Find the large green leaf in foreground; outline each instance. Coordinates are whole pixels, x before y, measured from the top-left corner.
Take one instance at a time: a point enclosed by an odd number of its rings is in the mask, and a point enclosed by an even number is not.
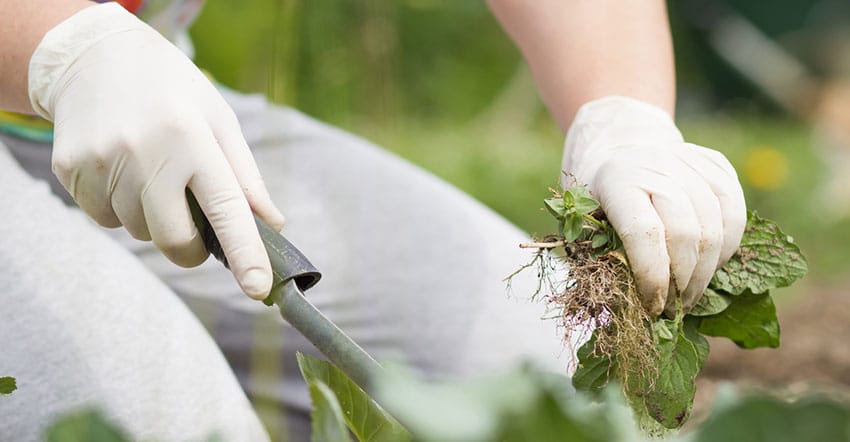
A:
[[[349,429],[354,433],[361,442],[401,442],[411,439],[408,433],[402,426],[359,387],[337,368],[326,361],[311,356],[298,353],[297,358],[303,376],[309,385],[321,383],[330,388],[338,401]]]
[[[311,415],[311,426],[312,430],[311,439],[312,442],[352,442],[349,434],[342,409],[333,391],[324,383],[318,380],[314,380],[308,384],[310,392],[313,409]]]
[[[847,405],[826,398],[812,397],[805,398],[790,403],[769,397],[757,396],[742,399],[719,410],[698,431],[694,438],[695,442],[791,442],[814,441],[850,441],[850,410]]]
[[[464,382],[428,383],[395,371],[377,380],[378,399],[413,432],[417,441],[434,442],[524,442],[528,441],[543,442],[596,442],[621,440],[614,434],[619,430],[607,414],[614,406],[603,409],[593,406],[583,397],[569,394],[569,379],[563,376],[547,374],[527,367],[504,374],[479,378]],[[623,423],[633,435],[636,430],[626,411]]]

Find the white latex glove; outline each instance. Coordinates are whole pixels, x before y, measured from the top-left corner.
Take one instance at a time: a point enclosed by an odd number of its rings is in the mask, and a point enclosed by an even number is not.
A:
[[[53,171],[80,207],[99,224],[108,227],[124,226],[135,239],[151,240],[170,260],[185,267],[201,264],[208,255],[190,212],[184,189],[191,189],[218,236],[232,270],[245,294],[262,300],[271,289],[272,275],[269,260],[254,222],[252,209],[274,228],[281,228],[285,219],[272,203],[236,118],[216,89],[185,55],[162,36],[114,2],[85,8],[47,33],[33,54],[29,68],[29,93],[32,106],[41,116],[55,122],[55,138],[52,162]]]
[[[568,133],[565,145],[563,168],[585,184],[598,200],[622,240],[644,304],[650,314],[659,315],[665,307],[674,307],[677,290],[681,293],[684,307],[689,310],[700,298],[716,270],[732,256],[738,247],[746,224],[746,208],[742,190],[735,171],[727,159],[717,151],[685,142],[669,114],[659,108],[631,98],[612,96],[590,102],[581,107]]]

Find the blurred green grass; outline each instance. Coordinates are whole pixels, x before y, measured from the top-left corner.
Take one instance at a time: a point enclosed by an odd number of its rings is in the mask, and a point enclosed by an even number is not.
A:
[[[748,207],[780,223],[785,233],[793,235],[810,261],[811,275],[817,279],[838,279],[848,270],[847,250],[850,226],[847,220],[834,220],[822,213],[813,192],[819,185],[824,171],[819,159],[808,147],[811,142],[810,128],[802,123],[782,118],[734,114],[730,115],[694,116],[680,119],[680,127],[691,142],[715,148],[725,153],[736,167],[745,190]],[[542,200],[548,195],[547,187],[556,187],[561,159],[563,136],[552,124],[505,133],[504,128],[473,126],[461,127],[412,121],[389,130],[376,131],[372,140],[424,167],[471,194],[528,232],[541,234],[550,233],[556,228],[552,220],[542,209]],[[790,170],[777,188],[766,189],[753,185],[746,166],[753,151],[769,149],[784,158]]]
[[[409,0],[364,2],[285,0],[255,0],[249,3],[210,1],[192,32],[199,65],[210,70],[221,82],[241,90],[263,92],[276,102],[293,106],[316,117],[363,136],[429,170],[471,194],[530,233],[547,234],[555,227],[541,208],[548,187],[558,184],[563,136],[548,117],[514,47],[498,27],[482,2],[458,2],[454,0]],[[825,169],[813,152],[811,130],[806,124],[752,105],[738,103],[723,111],[696,110],[680,115],[679,124],[689,141],[723,151],[737,167],[750,207],[779,222],[786,232],[795,236],[811,262],[812,276],[819,280],[839,278],[850,266],[846,250],[850,242],[850,220],[833,220],[816,205],[814,192],[820,184]],[[678,70],[687,74],[679,94],[705,93],[690,83],[701,67],[687,63],[701,54],[688,53]],[[754,152],[768,150],[784,164],[761,164]],[[772,187],[757,186],[759,173],[778,175]]]

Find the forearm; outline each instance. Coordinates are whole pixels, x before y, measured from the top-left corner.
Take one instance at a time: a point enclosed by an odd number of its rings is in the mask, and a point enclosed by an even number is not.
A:
[[[492,10],[523,53],[533,73],[544,100],[561,128],[566,131],[579,107],[586,102],[608,95],[625,95],[653,104],[673,114],[675,98],[675,78],[672,45],[665,3],[661,0],[488,0]]]
[[[28,96],[27,88],[29,60],[45,33],[64,20],[80,10],[93,4],[86,0],[0,0],[0,109],[29,113],[33,112]]]

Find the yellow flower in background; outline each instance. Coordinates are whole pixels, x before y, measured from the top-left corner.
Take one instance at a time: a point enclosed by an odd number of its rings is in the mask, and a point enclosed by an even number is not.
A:
[[[774,148],[767,146],[760,146],[747,151],[744,166],[744,177],[748,184],[757,189],[769,191],[775,190],[781,187],[786,182],[789,170],[788,160],[785,154]]]

